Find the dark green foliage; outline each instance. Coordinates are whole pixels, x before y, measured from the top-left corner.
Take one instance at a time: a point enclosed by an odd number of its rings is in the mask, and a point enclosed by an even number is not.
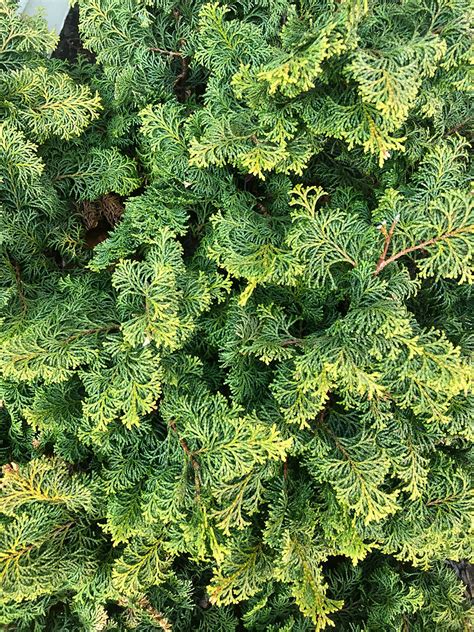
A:
[[[471,12],[468,0],[298,0],[239,0],[233,4],[159,0],[79,0],[81,39],[91,55],[72,64],[48,56],[57,41],[40,18],[19,17],[15,0],[0,0],[0,457],[4,466],[0,505],[0,623],[9,631],[165,630],[211,632],[307,632],[334,626],[337,631],[468,631],[468,603],[447,559],[472,559],[473,494],[471,481],[474,215],[469,180],[469,143],[472,132],[472,83],[469,75]]]

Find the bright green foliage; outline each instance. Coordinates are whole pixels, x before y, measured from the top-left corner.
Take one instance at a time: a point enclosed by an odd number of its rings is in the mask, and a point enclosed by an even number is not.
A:
[[[1,89],[5,99],[4,104],[7,117],[30,135],[36,141],[43,142],[52,136],[64,139],[68,139],[80,134],[90,121],[97,117],[100,104],[98,96],[92,97],[89,87],[76,85],[66,73],[50,72],[44,67],[26,68],[7,74],[1,85]]]
[[[127,195],[139,187],[140,181],[134,161],[120,153],[117,148],[103,148],[93,147],[86,155],[69,153],[52,166],[52,177],[59,187],[64,187],[67,192],[79,201],[87,200],[92,201],[112,191],[122,195]]]
[[[4,468],[0,492],[0,626],[20,631],[90,631],[307,632],[333,628],[339,632],[465,631],[471,625],[462,586],[445,560],[472,559],[473,526],[472,459],[474,400],[472,389],[474,212],[469,180],[469,142],[472,135],[471,8],[467,0],[298,0],[238,0],[233,2],[146,0],[79,0],[79,33],[88,55],[71,63],[49,56],[57,42],[40,17],[19,16],[15,0],[0,0],[0,457]]]

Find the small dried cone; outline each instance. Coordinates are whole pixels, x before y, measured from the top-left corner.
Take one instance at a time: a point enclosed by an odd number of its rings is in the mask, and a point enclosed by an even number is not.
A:
[[[10,474],[14,472],[16,472],[15,473],[19,471],[19,467],[17,463],[12,462],[9,464],[5,464],[2,468],[4,474]]]

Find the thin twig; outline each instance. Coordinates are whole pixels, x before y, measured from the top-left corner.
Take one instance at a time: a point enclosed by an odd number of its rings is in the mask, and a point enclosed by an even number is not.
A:
[[[304,341],[303,339],[295,338],[290,338],[282,341],[281,344],[282,347],[286,347],[294,345],[301,345],[305,342]]]
[[[143,609],[148,615],[155,624],[157,624],[160,628],[166,632],[170,632],[172,629],[171,625],[166,617],[160,612],[151,605],[147,597],[142,597],[138,602],[139,607]]]
[[[177,76],[174,83],[174,88],[179,87],[183,85],[186,80],[188,76],[189,68],[189,60],[187,56],[183,53],[179,51],[172,51],[158,47],[150,47],[149,50],[168,56],[172,58],[179,58],[181,61],[181,72]],[[179,44],[181,45],[184,44],[184,40],[180,40]]]
[[[378,275],[386,266],[395,261],[401,257],[418,250],[422,250],[427,247],[448,238],[454,237],[465,229],[463,226],[461,229],[455,230],[424,241],[416,245],[404,249],[396,253],[387,259],[380,261],[380,259],[374,274],[374,276]]]
[[[322,409],[318,415],[317,422],[317,423],[322,424],[325,422],[325,419],[328,413],[328,408],[326,407]]]
[[[183,53],[182,53],[178,51],[172,51],[164,49],[157,47],[152,47],[148,50],[155,52],[159,52],[159,53],[173,57],[177,57],[182,58],[184,57]]]
[[[151,605],[149,600],[146,596],[142,597],[136,602],[134,602],[130,599],[124,596],[120,596],[117,600],[118,605],[127,609],[134,615],[138,609],[145,613],[150,618],[153,623],[158,625],[163,630],[166,632],[172,632],[172,627],[167,618],[160,612]]]
[[[445,132],[444,137],[448,136],[456,132],[460,129],[461,129],[467,124],[471,122],[472,118],[470,117],[455,125],[449,129]]]
[[[189,69],[189,65],[188,58],[184,56],[181,57],[182,68],[181,72],[178,74],[174,83],[174,87],[182,84],[186,81],[188,74]]]
[[[385,224],[381,225],[380,229],[385,238],[383,251],[378,261],[376,270],[375,274],[376,276],[382,267],[387,255],[388,251],[393,235],[396,225],[399,220],[398,215],[393,221],[389,231],[387,231]]]
[[[65,339],[59,342],[67,344],[78,338],[97,333],[113,331],[117,331],[120,329],[120,325],[116,324],[112,325],[84,330],[72,335]]]
[[[21,278],[21,273],[19,264],[15,261],[10,260],[10,264],[11,264],[14,270],[18,294],[22,312],[23,313],[27,311],[27,304],[24,292],[23,291],[23,282]]]
[[[201,489],[200,474],[200,466],[198,462],[195,458],[193,452],[189,447],[189,446],[184,438],[179,437],[178,428],[177,430],[176,423],[172,420],[168,422],[170,427],[177,436],[181,446],[184,452],[188,458],[192,466],[194,471],[196,491],[197,496],[200,496]]]

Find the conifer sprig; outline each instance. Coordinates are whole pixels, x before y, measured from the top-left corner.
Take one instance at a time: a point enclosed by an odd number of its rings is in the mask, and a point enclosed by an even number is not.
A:
[[[472,301],[473,209],[469,177],[473,75],[469,72],[472,12],[468,2],[333,0],[238,0],[231,4],[201,0],[78,0],[81,53],[72,63],[49,55],[58,42],[41,17],[19,14],[17,0],[0,0],[0,455],[3,467],[0,489],[0,626],[20,631],[190,630],[307,632],[332,628],[338,631],[465,631],[470,609],[451,561],[472,559],[473,319]]]

